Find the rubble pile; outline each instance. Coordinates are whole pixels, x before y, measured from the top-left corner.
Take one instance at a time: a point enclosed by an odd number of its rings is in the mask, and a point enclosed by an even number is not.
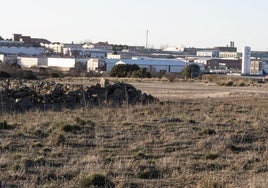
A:
[[[22,110],[34,108],[38,107],[39,108],[68,107],[74,107],[79,105],[81,106],[94,105],[122,106],[124,104],[132,105],[139,104],[147,104],[153,102],[158,100],[152,96],[142,92],[138,90],[133,86],[129,84],[120,82],[113,84],[109,84],[107,80],[103,80],[95,85],[91,86],[87,86],[74,84],[63,84],[54,82],[40,81],[30,82],[26,82],[18,80],[5,80],[0,82],[0,103],[2,110]]]

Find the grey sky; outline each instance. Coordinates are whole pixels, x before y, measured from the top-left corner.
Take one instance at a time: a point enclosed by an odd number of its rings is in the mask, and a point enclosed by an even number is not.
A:
[[[267,26],[266,21],[268,17],[268,1],[264,0],[75,0],[1,0],[1,12],[0,10],[1,22],[0,35],[6,38],[11,38],[13,33],[20,33],[34,37],[43,37],[52,41],[67,42],[78,42],[89,40],[94,42],[103,41],[107,41],[111,43],[135,45],[145,45],[146,30],[149,29],[149,45],[158,48],[162,45],[179,46],[211,47],[221,45],[225,47],[232,39],[241,51],[243,46],[248,45],[252,47],[252,50],[268,50],[268,37],[266,37]]]

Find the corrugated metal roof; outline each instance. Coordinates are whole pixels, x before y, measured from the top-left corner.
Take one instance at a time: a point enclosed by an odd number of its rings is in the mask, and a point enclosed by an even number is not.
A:
[[[181,60],[175,59],[162,59],[148,58],[144,58],[140,57],[136,59],[126,59],[116,60],[106,59],[106,63],[114,64],[120,61],[121,61],[127,64],[147,65],[151,65],[164,66],[168,65],[175,66],[179,66],[186,65],[184,64],[188,62],[186,62]]]

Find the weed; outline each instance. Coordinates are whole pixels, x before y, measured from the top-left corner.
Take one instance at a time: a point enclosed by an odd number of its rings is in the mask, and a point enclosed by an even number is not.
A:
[[[0,122],[0,129],[6,129],[6,130],[10,129],[14,129],[16,127],[13,126],[8,124],[7,121],[2,121],[4,122]]]
[[[220,156],[218,154],[214,153],[206,153],[205,158],[207,159],[214,160],[218,158]]]
[[[138,171],[138,175],[137,173],[138,178],[145,179],[157,179],[162,178],[162,172],[154,166],[150,166],[152,165],[148,166],[139,166]]]
[[[212,135],[216,134],[216,131],[212,129],[206,128],[204,128],[204,130],[203,128],[199,134],[200,135]]]
[[[74,133],[74,134],[79,132],[81,129],[81,127],[77,125],[72,125],[66,124],[68,125],[64,125],[62,128],[63,131],[65,132]]]
[[[102,174],[95,173],[90,175],[89,175],[80,181],[80,184],[82,188],[93,187],[93,186],[100,187],[104,187],[111,188],[115,187],[115,184],[104,175]]]

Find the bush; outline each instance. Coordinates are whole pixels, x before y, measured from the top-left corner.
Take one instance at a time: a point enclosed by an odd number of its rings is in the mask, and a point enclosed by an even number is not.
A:
[[[6,130],[10,129],[14,129],[14,126],[10,125],[5,121],[1,122],[0,123],[0,129],[6,129]]]
[[[68,125],[64,125],[62,128],[63,131],[67,132],[76,133],[81,130],[81,127],[77,125],[72,125],[66,124]]]
[[[205,129],[202,129],[199,135],[212,135],[216,134],[216,131],[212,129],[208,129],[204,128]]]
[[[2,71],[0,71],[0,78],[10,78],[11,76],[8,72]]]
[[[118,64],[113,67],[111,71],[110,76],[115,77],[127,77],[131,76],[131,74],[135,71],[136,71],[140,70],[139,66],[135,64],[132,65],[128,64]]]
[[[80,183],[82,188],[93,187],[91,186],[101,187],[114,188],[115,186],[115,184],[105,176],[101,174],[92,174],[86,177],[87,178],[82,179]]]
[[[42,67],[40,67],[39,70],[39,74],[42,76],[49,76],[48,70],[46,68]]]
[[[60,74],[56,72],[53,72],[48,75],[52,78],[59,78],[60,76]]]
[[[77,117],[76,116],[75,121],[78,125],[90,125],[94,126],[96,124],[94,122],[90,120],[86,121],[85,120],[80,118],[81,117]]]
[[[160,170],[153,166],[140,166],[139,169],[139,171],[137,175],[138,175],[138,178],[145,179],[158,179],[163,177],[163,176]]]
[[[207,153],[205,156],[206,159],[214,160],[218,158],[220,156],[218,154],[214,153]]]
[[[24,79],[31,80],[36,80],[37,78],[35,74],[31,71],[24,71],[22,75],[23,80]]]
[[[232,80],[228,80],[225,85],[228,86],[234,86],[234,82]]]
[[[162,80],[166,80],[165,79],[169,81],[169,82],[173,82],[175,80],[176,76],[175,74],[170,73],[166,73],[162,76]]]
[[[197,78],[200,74],[200,67],[196,64],[191,64],[189,65],[183,69],[181,73],[180,74],[181,77],[184,78],[188,78],[186,79],[193,78]]]
[[[151,73],[146,71],[148,70],[146,68],[142,68],[138,70],[132,72],[131,77],[138,78],[151,78]]]

